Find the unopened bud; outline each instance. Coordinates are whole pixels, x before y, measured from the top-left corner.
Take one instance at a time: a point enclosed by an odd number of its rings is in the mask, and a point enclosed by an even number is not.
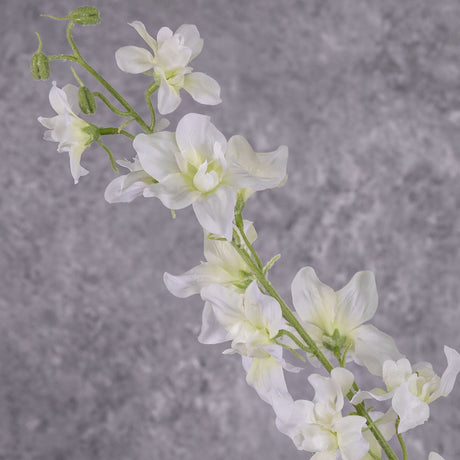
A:
[[[80,7],[74,10],[70,13],[68,17],[75,23],[83,25],[94,25],[100,23],[99,11],[96,7],[90,6],[83,6],[85,7]]]
[[[50,77],[49,59],[44,53],[37,51],[32,57],[30,67],[33,78],[37,80],[46,80]]]
[[[81,86],[79,89],[78,98],[81,111],[85,114],[92,114],[96,112],[96,102],[93,93],[85,86]]]

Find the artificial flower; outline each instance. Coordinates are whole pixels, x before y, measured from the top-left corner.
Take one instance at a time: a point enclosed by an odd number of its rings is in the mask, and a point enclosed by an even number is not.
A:
[[[286,400],[281,414],[278,410],[276,423],[279,430],[290,437],[298,449],[316,453],[311,458],[317,460],[360,460],[366,455],[369,449],[369,443],[364,439],[362,430],[366,422],[364,417],[353,415],[343,417],[341,412],[344,404],[344,396],[350,389],[354,380],[353,374],[345,368],[334,368],[331,373],[330,377],[324,377],[317,374],[310,375],[308,379],[315,391],[314,401],[300,400],[292,401]]]
[[[423,362],[416,364],[413,368],[407,358],[396,361],[389,360],[384,362],[382,375],[387,391],[377,388],[370,391],[360,391],[354,397],[351,403],[356,404],[366,399],[372,398],[380,401],[392,399],[392,408],[399,417],[400,421],[398,429],[399,433],[403,433],[424,423],[429,417],[429,404],[440,397],[449,395],[452,390],[457,376],[460,371],[460,353],[445,345],[444,350],[447,360],[447,366],[441,377],[435,374],[430,363]]]
[[[76,185],[80,177],[88,174],[88,171],[80,165],[81,156],[84,150],[94,141],[99,137],[98,128],[77,116],[80,112],[78,101],[78,88],[71,84],[67,84],[61,89],[57,87],[56,82],[54,82],[49,94],[50,104],[57,114],[56,116],[50,118],[38,117],[38,121],[49,130],[44,132],[44,140],[58,142],[58,152],[69,152],[71,173]]]
[[[292,371],[298,370],[284,361],[282,354],[282,347],[276,342],[275,338],[280,330],[288,327],[283,318],[279,304],[272,297],[262,294],[257,286],[257,282],[253,281],[248,287],[244,294],[240,294],[229,288],[219,285],[211,285],[204,287],[201,291],[201,295],[205,303],[201,333],[198,338],[201,343],[212,344],[231,341],[231,348],[225,351],[226,354],[237,353],[242,354],[243,366],[247,373],[247,383],[255,388],[261,398],[275,407],[286,398],[290,398],[284,377],[283,368]]]
[[[154,178],[144,171],[137,156],[135,156],[132,161],[122,160],[117,160],[117,164],[129,170],[128,174],[118,176],[107,185],[104,195],[104,197],[108,203],[127,203],[133,201],[137,196],[142,196],[145,188],[156,182]],[[155,125],[154,132],[159,132],[169,126],[169,121],[162,117]]]
[[[207,116],[192,113],[184,116],[179,122],[175,133],[165,131],[157,133],[137,135],[133,143],[143,170],[158,181],[144,190],[143,194],[147,197],[158,197],[167,208],[180,209],[192,205],[200,225],[207,231],[231,240],[232,236],[234,209],[239,189],[249,187],[256,192],[275,185],[281,179],[268,176],[270,169],[267,165],[274,158],[284,157],[284,171],[287,158],[287,147],[281,146],[276,151],[264,154],[257,154],[251,149],[236,151],[236,143],[231,139],[227,142],[223,134],[212,124]],[[260,165],[243,174],[244,164]],[[236,165],[243,165],[235,174]],[[245,159],[249,155],[254,155],[253,159]]]
[[[254,278],[250,268],[237,252],[228,240],[221,240],[213,238],[205,231],[204,234],[204,254],[206,261],[179,276],[175,276],[168,273],[164,273],[164,281],[168,289],[173,295],[183,298],[188,297],[194,294],[199,294],[202,288],[211,284],[220,284],[234,289],[243,292]],[[245,232],[250,243],[253,243],[257,237],[256,232],[252,223],[244,220]]]
[[[180,89],[184,88],[197,102],[208,105],[215,105],[221,102],[220,95],[220,86],[214,79],[201,72],[193,72],[193,68],[188,65],[201,51],[203,47],[203,42],[195,25],[184,24],[177,29],[175,33],[167,27],[163,27],[159,30],[156,41],[147,31],[143,23],[139,21],[135,21],[130,24],[144,40],[151,49],[153,54],[144,48],[133,46],[125,46],[116,51],[116,61],[119,68],[123,71],[135,74],[153,70],[154,79],[159,83],[158,96],[158,109],[161,114],[167,114],[173,112],[181,102]]]
[[[154,183],[155,179],[145,172],[139,162],[137,155],[132,161],[122,160],[117,160],[117,164],[131,171],[127,174],[118,176],[107,185],[104,195],[105,200],[110,203],[127,203],[132,201],[137,197],[143,195],[144,189]]]
[[[398,359],[402,357],[391,337],[373,326],[362,324],[368,321],[374,316],[378,302],[378,298],[374,274],[368,270],[356,273],[347,285],[338,291],[334,290],[320,281],[312,267],[304,267],[297,274],[292,283],[291,288],[294,306],[303,325],[319,345],[326,351],[335,349],[341,353],[347,349],[347,360],[354,360],[357,364],[366,366],[370,372],[376,375],[381,375],[383,361],[390,359]]]

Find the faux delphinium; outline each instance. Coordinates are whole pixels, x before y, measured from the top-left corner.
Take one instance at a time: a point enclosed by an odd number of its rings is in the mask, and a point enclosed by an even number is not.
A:
[[[113,169],[118,172],[117,164],[129,171],[112,180],[106,187],[104,195],[107,201],[128,203],[139,197],[155,197],[173,212],[191,205],[204,234],[204,261],[180,275],[164,273],[164,282],[173,295],[183,298],[199,294],[204,302],[199,340],[203,344],[230,343],[224,354],[240,354],[247,381],[262,399],[273,407],[274,419],[279,430],[291,438],[296,449],[311,453],[314,460],[372,460],[385,458],[406,460],[408,456],[403,434],[428,420],[430,403],[451,392],[460,369],[460,354],[450,347],[444,349],[449,364],[440,378],[427,362],[413,366],[400,352],[391,336],[370,324],[378,305],[377,285],[373,273],[366,271],[357,272],[344,287],[336,291],[320,281],[312,267],[300,268],[292,283],[292,310],[268,280],[269,271],[280,255],[273,256],[265,265],[253,246],[257,236],[254,225],[243,218],[245,204],[255,192],[284,185],[287,177],[288,148],[282,145],[270,152],[257,153],[243,136],[235,135],[227,139],[208,116],[196,113],[185,114],[174,129],[168,130],[169,120],[156,118],[157,112],[164,115],[171,113],[180,105],[182,88],[197,102],[207,105],[220,104],[220,86],[213,78],[190,67],[190,62],[201,53],[204,43],[195,25],[185,24],[173,30],[163,26],[154,38],[140,20],[130,23],[150,49],[127,45],[116,50],[114,59],[122,71],[132,74],[146,74],[145,102],[150,116],[147,120],[96,70],[82,56],[72,36],[73,26],[99,24],[99,10],[89,6],[76,9],[64,17],[48,16],[67,23],[66,37],[72,54],[46,55],[39,35],[39,47],[30,61],[33,78],[44,80],[50,77],[50,63],[57,60],[69,61],[78,86],[68,83],[61,88],[54,81],[48,97],[56,115],[49,118],[39,117],[39,122],[47,128],[44,139],[58,143],[58,151],[69,153],[71,174],[76,184],[88,171],[80,164],[83,151],[94,142],[107,152]],[[294,399],[288,389],[284,372],[307,371],[308,362],[324,368],[326,375],[314,373],[305,378],[315,390],[314,399]],[[382,388],[370,390],[360,389],[352,371],[347,367],[351,362],[383,379]],[[96,99],[121,118],[118,126],[99,126],[85,119],[97,111]],[[133,151],[117,159],[101,138],[122,135],[132,140]],[[104,92],[90,90],[92,78],[102,85]],[[377,410],[366,404],[371,399],[385,406]],[[428,460],[443,460],[439,453],[429,452]],[[157,109],[151,100],[157,91]]]

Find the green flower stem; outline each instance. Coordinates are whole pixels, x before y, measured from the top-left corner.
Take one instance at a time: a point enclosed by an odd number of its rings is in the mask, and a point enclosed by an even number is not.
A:
[[[72,55],[60,54],[56,55],[49,55],[48,58],[50,60],[68,60],[76,62],[78,61],[76,57]]]
[[[111,111],[120,116],[126,117],[131,115],[131,113],[126,111],[122,111],[113,106],[113,105],[106,97],[106,96],[101,93],[96,91],[97,92],[93,92],[93,96],[100,98],[107,106]]]
[[[252,246],[249,241],[244,231],[244,226],[243,219],[241,213],[236,213],[235,216],[235,220],[237,228],[240,230],[241,237],[242,237],[247,247],[250,251],[252,256],[257,264],[257,265],[263,272],[263,266],[259,257],[257,253]]]
[[[298,347],[305,351],[309,353],[311,353],[311,350],[301,343],[299,339],[293,334],[291,332],[284,329],[280,330],[277,336],[278,337],[282,337],[280,336],[285,335],[289,337]]]
[[[71,32],[74,22],[70,21],[67,28],[67,39],[74,53],[74,60],[77,62],[105,87],[112,96],[119,101],[121,105],[125,108],[128,114],[133,117],[145,132],[152,133],[153,131],[145,122],[142,118],[124,98],[93,68],[83,59],[72,37]]]
[[[121,134],[131,139],[132,140],[136,137],[127,131],[121,130],[119,128],[115,128],[109,127],[111,128],[99,128],[99,134],[102,135],[110,135]]]
[[[408,455],[406,446],[404,440],[402,436],[398,431],[400,420],[400,418],[399,415],[395,423],[396,432],[398,440],[400,444],[403,456],[403,460],[407,460],[408,459]]]
[[[151,97],[152,94],[157,90],[159,86],[158,82],[154,81],[148,88],[145,93],[145,98],[150,111],[151,116],[151,120],[150,129],[152,133],[153,131],[155,126],[156,120],[155,113],[152,102]]]
[[[278,301],[284,317],[294,328],[310,349],[312,354],[319,360],[326,370],[330,373],[334,367],[305,330],[290,309],[271,284],[257,264],[251,257],[246,250],[244,250],[238,242],[238,234],[234,230],[234,237],[232,241],[232,245],[238,253],[251,269],[259,283],[263,286],[268,294]],[[366,423],[377,441],[387,456],[389,460],[398,460],[398,458],[378,428],[373,422],[365,406],[364,402],[354,405],[356,413],[366,419]],[[251,254],[255,251],[244,236],[244,230],[238,228]],[[346,396],[350,401],[355,394],[351,390]],[[241,213],[235,213],[235,221],[237,222],[241,217]],[[354,383],[353,388],[358,390],[356,383]]]
[[[97,141],[100,146],[106,151],[109,157],[113,170],[118,173],[119,171],[117,167],[112,153],[109,148],[98,139]]]

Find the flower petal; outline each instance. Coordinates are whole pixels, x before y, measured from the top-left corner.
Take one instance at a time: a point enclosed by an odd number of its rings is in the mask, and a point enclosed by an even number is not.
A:
[[[163,205],[170,209],[182,209],[190,205],[198,198],[199,194],[198,192],[191,190],[187,182],[182,174],[176,173],[168,176],[158,183],[152,185],[144,190],[144,197],[151,197],[153,196],[158,198],[162,201]]]
[[[244,322],[245,318],[242,307],[243,303],[243,296],[232,290],[223,286],[217,285],[210,285],[205,287],[201,291],[201,295],[202,299],[212,304],[214,313],[220,324],[228,330],[237,323]]]
[[[58,115],[62,115],[71,111],[70,105],[67,99],[67,95],[64,90],[58,87],[57,86],[55,81],[53,81],[53,85],[50,91],[49,96],[49,100],[50,104],[55,111]]]
[[[436,399],[441,396],[447,396],[452,390],[456,380],[457,376],[460,371],[460,354],[455,350],[447,346],[444,346],[444,352],[446,356],[448,364],[446,368],[441,377],[440,381],[439,386],[436,391],[432,394],[430,398],[430,402]]]
[[[267,358],[255,358],[243,360],[243,365],[247,371],[246,382],[256,390],[260,398],[269,404],[276,408],[285,403],[286,400],[292,400],[286,385],[283,369],[279,362],[271,356]]]
[[[224,136],[210,121],[210,117],[194,113],[189,113],[183,117],[178,123],[176,130],[176,142],[181,152],[186,156],[193,156],[197,153],[203,156],[207,160],[212,160],[216,159],[215,148],[216,143],[224,153],[227,148],[227,142]]]
[[[363,438],[362,429],[366,423],[366,418],[356,415],[352,415],[341,418],[336,422],[334,424],[334,428],[337,433],[337,439],[341,455],[343,460],[354,460],[361,459],[369,451],[369,443]]]
[[[354,347],[350,353],[356,363],[365,366],[373,375],[382,376],[382,369],[383,363],[387,360],[391,360],[396,361],[404,357],[398,350],[392,337],[371,325],[362,325],[355,329],[353,333],[355,342]]]
[[[400,423],[398,429],[398,433],[403,433],[424,423],[429,417],[429,408],[428,404],[417,397],[409,391],[409,382],[405,382],[396,389],[392,399],[392,406],[394,410],[400,418]]]
[[[166,286],[171,293],[178,297],[185,298],[195,294],[199,294],[202,288],[211,284],[226,284],[234,281],[233,277],[222,267],[211,263],[202,263],[183,274],[178,276],[175,276],[165,272],[163,278]]]
[[[178,151],[177,145],[175,139],[174,133],[163,131],[151,134],[138,134],[133,141],[133,146],[138,154],[140,164],[147,173],[159,181],[172,174],[178,173],[179,169],[175,160],[175,156]]]
[[[140,21],[135,20],[131,23],[128,24],[133,27],[137,32],[144,40],[150,47],[155,53],[157,49],[157,43],[155,39],[147,32],[145,27],[143,23]]]
[[[245,292],[245,312],[248,320],[255,326],[261,328],[265,328],[268,332],[269,337],[273,338],[286,324],[282,316],[282,312],[279,304],[273,297],[262,294],[257,284],[257,281],[253,281],[247,288]]]
[[[229,139],[228,144],[228,149],[229,157],[232,159],[230,169],[233,179],[239,188],[243,188],[250,187],[253,191],[258,191],[279,186],[284,182],[286,175],[288,152],[287,146],[281,146],[273,152],[255,153],[250,144],[244,137],[237,135]]]
[[[187,24],[183,24],[176,30],[175,35],[180,35],[183,39],[183,45],[191,49],[192,53],[190,59],[190,61],[200,54],[202,50],[203,46],[203,41],[200,37],[199,31],[195,25]]]
[[[64,92],[66,96],[68,107],[69,107],[71,112],[77,115],[80,113],[79,98],[79,88],[76,86],[72,84],[66,84],[62,89]]]
[[[200,72],[194,72],[186,75],[185,74],[183,87],[192,97],[197,102],[207,105],[216,105],[222,102],[220,95],[221,89],[216,80],[204,73]]]
[[[442,456],[435,452],[430,452],[429,455],[428,460],[444,460],[444,458]]]
[[[180,105],[181,99],[179,94],[179,90],[168,84],[167,80],[163,78],[161,81],[160,86],[158,92],[158,110],[160,114],[165,115],[171,113]]]
[[[234,208],[236,204],[237,193],[231,186],[221,185],[213,192],[207,195],[200,195],[193,203],[193,209],[200,224],[206,231],[225,237],[229,242],[232,238]]]
[[[224,342],[228,340],[227,333],[226,329],[221,325],[217,319],[214,313],[212,305],[210,302],[205,302],[204,309],[202,315],[202,326],[201,331],[198,337],[198,342],[205,344],[215,344]]]
[[[127,203],[133,201],[137,197],[142,195],[144,190],[148,185],[145,181],[140,180],[133,182],[128,186],[126,186],[126,180],[129,175],[140,173],[147,174],[140,172],[131,173],[117,177],[108,184],[105,190],[104,196],[105,200],[109,203]]]
[[[336,295],[332,289],[319,280],[313,268],[309,267],[303,267],[296,275],[291,286],[292,297],[294,306],[299,316],[302,321],[312,323],[328,333],[332,334],[334,330],[330,330],[334,320],[335,315]]]
[[[135,46],[125,46],[118,49],[115,54],[116,62],[121,71],[133,74],[137,74],[145,72],[153,68],[153,56],[148,50]]]
[[[373,317],[377,308],[378,298],[374,274],[369,271],[362,271],[355,274],[349,282],[341,289],[337,293],[338,302],[337,313],[337,321],[342,324],[347,324],[348,328],[352,329],[367,321]]]

